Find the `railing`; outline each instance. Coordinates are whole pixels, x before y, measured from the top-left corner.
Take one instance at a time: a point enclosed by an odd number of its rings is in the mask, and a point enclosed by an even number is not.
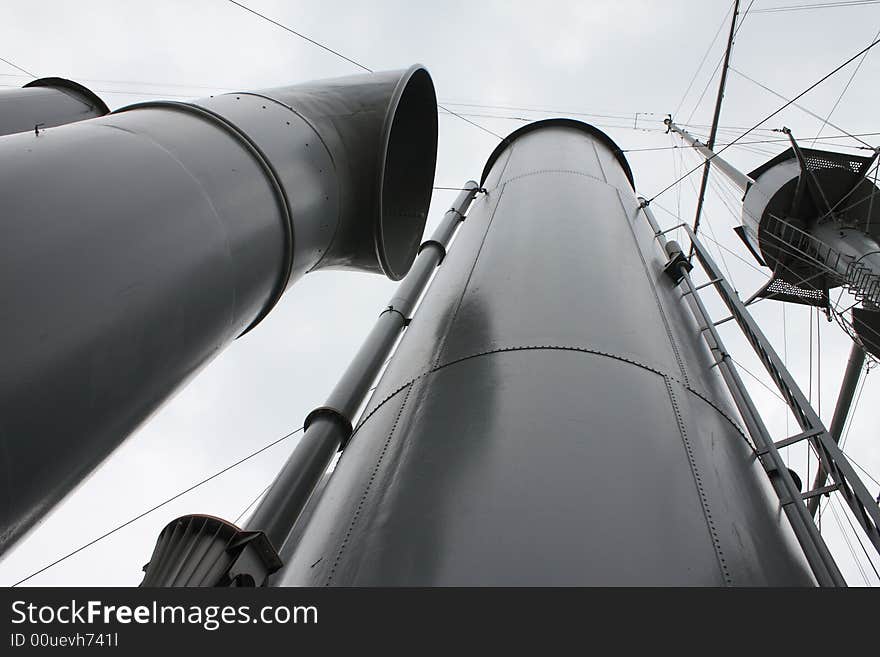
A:
[[[874,305],[880,305],[880,276],[870,268],[848,256],[842,254],[811,234],[772,214],[765,221],[765,236],[773,238],[775,247],[784,252],[819,270],[834,279],[853,295],[857,301]]]

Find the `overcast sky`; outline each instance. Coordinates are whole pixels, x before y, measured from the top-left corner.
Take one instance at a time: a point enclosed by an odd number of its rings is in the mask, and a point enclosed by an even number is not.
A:
[[[468,118],[503,136],[530,119],[569,115],[600,126],[624,149],[667,147],[677,142],[663,131],[663,115],[676,111],[678,121],[701,125],[710,123],[718,79],[709,79],[724,50],[725,24],[683,103],[683,95],[731,4],[728,0],[596,0],[568,2],[404,2],[242,0],[247,5],[375,70],[403,68],[419,61],[431,71],[440,101],[460,113],[493,115]],[[379,276],[319,271],[299,281],[260,326],[229,347],[139,430],[0,563],[0,584],[8,585],[299,426],[308,411],[322,403],[395,287]],[[151,98],[197,97],[220,91],[270,87],[359,72],[356,67],[223,0],[84,0],[2,1],[0,56],[39,76],[65,76],[91,87],[113,108]],[[756,0],[738,35],[731,63],[737,70],[790,98],[871,42],[880,28],[880,4],[804,11],[761,12],[757,10],[819,0]],[[30,585],[137,585],[161,527],[186,513],[209,513],[234,521],[268,484],[296,443],[292,438],[26,582]],[[810,309],[764,300],[753,313],[806,392],[810,390],[829,424],[851,342],[836,324],[820,319],[821,358],[813,335],[813,380],[810,386]],[[722,176],[714,173],[703,224],[705,233],[734,253],[711,247],[744,299],[767,280],[732,231],[737,198]],[[453,116],[441,116],[436,185],[453,187],[478,176],[497,139]],[[830,120],[852,133],[878,132],[880,50],[870,52]],[[798,431],[733,321],[719,328],[732,354],[757,380],[742,372],[776,440]],[[781,100],[731,71],[721,121],[720,142],[736,136],[780,106]],[[874,410],[880,402],[880,373],[868,374],[844,450],[880,480],[880,442]],[[836,501],[822,519],[823,532],[851,585],[880,584]],[[673,181],[682,167],[699,164],[693,153],[669,149],[628,153],[640,194],[651,196]],[[679,222],[663,208],[692,221],[698,174],[656,199],[655,214],[667,227]],[[800,103],[822,117],[835,105],[857,62],[803,98]],[[822,122],[792,107],[760,126],[767,130],[787,125],[801,140],[817,135]],[[773,143],[727,150],[723,156],[746,173],[786,146]],[[454,198],[455,192],[435,191],[427,230],[431,229]],[[20,86],[31,78],[0,61],[0,85]],[[791,449],[790,464],[807,481],[807,462],[803,450]],[[705,301],[716,319],[726,316],[720,302],[708,293]],[[753,140],[780,138],[776,134],[758,130]],[[878,485],[865,477],[869,491],[877,495]],[[475,108],[463,103],[517,108]],[[827,126],[822,135],[840,134]],[[880,145],[880,134],[866,140]]]

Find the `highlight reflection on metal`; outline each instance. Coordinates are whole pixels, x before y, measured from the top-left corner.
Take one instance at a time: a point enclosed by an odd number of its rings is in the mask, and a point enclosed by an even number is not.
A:
[[[511,134],[493,154],[482,181],[487,193],[474,202],[452,250],[428,290],[277,582],[281,585],[598,585],[802,585],[814,582],[791,529],[743,431],[727,390],[672,279],[663,272],[666,260],[642,216],[621,151],[602,132],[579,122],[549,119]]]
[[[729,294],[720,273],[715,269],[709,283],[699,286],[694,285],[689,273],[693,268],[676,242],[667,242],[646,200],[639,198],[643,213],[658,241],[670,256],[666,271],[683,289],[682,298],[689,306],[699,327],[699,333],[711,351],[718,370],[725,381],[755,447],[758,460],[766,472],[818,584],[824,586],[843,586],[845,581],[808,510],[801,500],[801,485],[795,472],[787,468],[748,391],[738,373],[700,296],[699,290],[710,285],[718,286],[720,295]],[[706,256],[698,239],[691,237],[692,249],[702,265]],[[740,301],[732,310],[738,322],[748,319],[745,308]],[[752,335],[754,341],[765,354],[767,345],[759,341],[764,337]],[[690,228],[685,228],[689,235],[693,235]]]
[[[356,413],[367,397],[370,385],[375,381],[411,316],[414,308],[435,270],[444,258],[448,244],[477,192],[476,182],[468,181],[430,239],[424,243],[411,271],[397,289],[349,366],[323,405],[310,413],[304,422],[305,432],[294,451],[249,520],[247,528],[265,532],[272,544],[280,551],[321,478],[337,451],[346,445],[351,436]]]
[[[437,137],[436,99],[431,78],[423,67],[406,69],[264,91],[227,94],[187,103],[165,102],[141,103],[102,117],[52,129],[49,135],[17,134],[0,138],[0,235],[0,321],[3,325],[0,384],[0,468],[8,477],[0,509],[0,554],[94,468],[132,430],[222,348],[261,319],[294,281],[306,272],[330,267],[382,273],[395,280],[405,275],[415,257],[427,215],[434,173]]]
[[[96,94],[78,83],[63,78],[52,77],[33,80],[19,89],[0,90],[0,136],[23,132],[38,132],[43,129],[103,116],[109,113],[108,107]]]

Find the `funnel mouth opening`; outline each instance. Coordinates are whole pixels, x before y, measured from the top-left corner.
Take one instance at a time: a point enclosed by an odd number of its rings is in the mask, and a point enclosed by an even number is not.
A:
[[[401,79],[396,88],[385,119],[383,156],[380,177],[379,220],[376,249],[384,273],[392,280],[399,280],[405,276],[415,259],[424,229],[430,204],[435,171],[438,135],[437,102],[433,82],[427,70],[420,66],[413,66]]]
[[[110,109],[103,100],[92,91],[86,87],[74,81],[58,77],[47,77],[33,80],[24,85],[23,88],[29,88],[42,87],[58,89],[66,91],[73,95],[90,107],[100,116],[104,116],[110,113]]]

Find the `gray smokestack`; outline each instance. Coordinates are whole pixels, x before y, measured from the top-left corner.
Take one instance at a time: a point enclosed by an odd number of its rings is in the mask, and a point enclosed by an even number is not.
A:
[[[135,105],[101,118],[59,128],[0,138],[0,235],[0,323],[3,327],[0,384],[0,468],[6,478],[0,513],[0,553],[53,506],[177,388],[237,336],[255,326],[290,285],[307,271],[330,267],[382,273],[393,279],[402,278],[414,260],[427,215],[435,166],[437,135],[436,99],[431,78],[423,67],[263,91],[221,95],[188,103],[160,101]]]
[[[814,581],[769,483],[742,428],[726,388],[673,279],[663,272],[667,260],[639,209],[629,168],[619,148],[596,128],[568,119],[533,123],[507,137],[489,159],[482,182],[488,192],[476,200],[320,498],[287,565],[276,578],[280,585],[809,585]]]

